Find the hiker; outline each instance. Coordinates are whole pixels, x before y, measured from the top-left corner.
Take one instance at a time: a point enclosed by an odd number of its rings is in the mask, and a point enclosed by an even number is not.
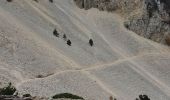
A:
[[[72,44],[70,40],[68,40],[67,43],[67,45],[71,46],[71,44]]]
[[[63,37],[63,38],[66,42],[67,39],[66,34],[64,34]]]
[[[146,95],[139,95],[139,99],[135,99],[138,100],[140,99],[141,100],[150,100],[150,98]]]
[[[34,0],[34,1],[38,3],[38,0]]]
[[[92,39],[90,39],[89,42],[90,46],[93,46],[94,44]]]
[[[150,100],[148,96],[147,95],[143,95],[143,100]]]
[[[53,3],[53,0],[49,0],[49,2]]]
[[[56,35],[54,36],[59,37],[59,34],[57,30],[55,29],[54,28],[53,35]]]

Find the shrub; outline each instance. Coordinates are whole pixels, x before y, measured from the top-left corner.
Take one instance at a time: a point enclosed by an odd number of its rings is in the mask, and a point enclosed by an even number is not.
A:
[[[43,78],[45,76],[41,75],[37,75],[36,78]]]
[[[62,94],[57,94],[52,97],[54,99],[66,98],[67,99],[80,99],[84,100],[85,99],[79,96],[68,93],[60,93]]]
[[[23,97],[31,97],[31,95],[29,94],[24,94]]]
[[[4,87],[5,88],[0,89],[0,95],[13,95],[15,93],[16,89],[14,86],[13,87],[11,83],[9,83],[8,86]]]

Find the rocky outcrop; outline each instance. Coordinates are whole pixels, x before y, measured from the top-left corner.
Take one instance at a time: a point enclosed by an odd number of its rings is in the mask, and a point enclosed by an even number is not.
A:
[[[94,8],[98,8],[99,10],[103,10],[112,11],[116,9],[116,7],[117,9],[116,4],[112,4],[115,3],[111,1],[113,0],[74,0],[79,7],[82,8],[87,9],[85,10],[92,8],[93,7]]]
[[[168,5],[170,5],[166,2],[162,2],[158,0],[147,0],[149,1],[144,1],[143,8],[141,10],[142,14],[140,16],[137,14],[133,16],[128,17],[126,22],[125,23],[126,28],[127,28],[144,37],[160,43],[166,44],[170,45],[168,40],[170,33],[170,23],[169,10]]]
[[[170,1],[168,0],[74,0],[79,7],[82,8],[87,9],[85,10],[92,8],[97,8],[102,11],[107,11],[119,13],[121,16],[125,18],[125,22],[124,23],[126,28],[127,28],[132,31],[133,31],[139,35],[157,42],[170,45]]]

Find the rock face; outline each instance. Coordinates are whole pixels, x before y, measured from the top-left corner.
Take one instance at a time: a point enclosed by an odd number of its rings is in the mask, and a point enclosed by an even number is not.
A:
[[[133,31],[139,35],[157,42],[165,44],[170,45],[170,1],[168,0],[74,0],[79,7],[82,8],[87,9],[85,10],[92,8],[97,8],[100,10],[105,11],[109,11],[113,12],[114,11],[118,13],[124,17],[125,18],[125,22],[124,23],[126,28],[127,28],[132,31]]]

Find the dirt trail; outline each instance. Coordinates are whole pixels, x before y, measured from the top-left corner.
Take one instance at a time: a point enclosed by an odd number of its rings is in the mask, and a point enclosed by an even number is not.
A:
[[[135,59],[141,58],[145,56],[160,55],[168,56],[169,54],[169,49],[166,47],[153,43],[135,35],[131,32],[129,32],[123,28],[121,32],[125,32],[130,38],[133,38],[142,42],[149,46],[154,46],[152,47],[158,51],[149,52],[151,53],[145,52],[139,53],[132,56],[128,56],[130,55],[126,52],[126,49],[129,50],[128,46],[122,48],[121,43],[119,44],[121,45],[112,44],[107,36],[103,33],[99,31],[99,28],[97,22],[93,21],[92,20],[90,15],[82,13],[79,16],[78,12],[71,10],[67,10],[69,9],[64,7],[63,8],[64,4],[67,4],[68,0],[63,0],[63,5],[60,5],[59,1],[54,2],[54,6],[58,10],[64,13],[63,18],[65,18],[69,19],[71,24],[69,25],[75,25],[69,27],[74,29],[73,33],[76,29],[78,29],[82,31],[82,33],[78,34],[80,38],[83,35],[89,38],[90,38],[94,35],[99,36],[99,41],[103,41],[106,45],[108,45],[109,50],[103,51],[106,49],[100,49],[95,52],[90,52],[96,47],[83,48],[83,50],[78,46],[75,48],[71,48],[73,52],[75,49],[80,49],[81,55],[81,56],[87,56],[86,60],[82,58],[82,60],[80,56],[80,61],[87,60],[88,63],[88,58],[88,57],[92,57],[83,54],[95,55],[94,59],[98,57],[102,58],[98,58],[104,63],[100,64],[98,62],[93,64],[90,66],[86,66],[82,64],[82,65],[77,62],[70,57],[78,57],[77,55],[73,56],[72,55],[74,54],[66,55],[66,54],[63,49],[65,47],[58,48],[47,40],[44,40],[49,37],[43,38],[43,34],[40,33],[39,36],[33,29],[26,27],[26,25],[22,23],[23,22],[16,18],[14,14],[7,13],[9,12],[5,10],[1,6],[0,13],[1,18],[8,19],[4,17],[8,17],[11,22],[11,25],[15,23],[17,27],[21,28],[28,34],[24,35],[30,37],[33,39],[35,39],[39,46],[43,46],[45,48],[51,48],[46,51],[45,51],[53,56],[53,59],[57,58],[61,59],[66,63],[68,64],[71,69],[67,69],[59,71],[54,71],[54,74],[52,74],[46,77],[41,78],[28,79],[22,76],[23,74],[18,69],[14,70],[9,70],[8,68],[4,67],[0,68],[10,73],[13,76],[17,78],[18,82],[17,87],[18,88],[22,87],[23,84],[28,83],[32,83],[50,79],[51,77],[55,77],[61,75],[65,76],[64,75],[70,72],[79,72],[84,74],[91,80],[95,81],[97,85],[99,85],[102,90],[108,94],[117,97],[121,98],[125,100],[126,98],[122,96],[118,95],[117,91],[113,91],[115,90],[111,88],[110,89],[108,83],[103,82],[101,78],[101,77],[96,75],[92,73],[90,73],[90,71],[97,70],[103,70],[106,68],[122,63],[127,62],[135,66],[130,66],[129,69],[131,69],[144,79],[146,79],[146,83],[149,85],[152,84],[152,86],[162,92],[159,94],[163,93],[168,97],[166,98],[170,98],[170,85],[163,82],[157,77],[152,74],[142,65],[139,65],[138,62],[135,62]],[[33,1],[28,0],[24,0],[25,4],[30,6],[40,17],[45,19],[48,22],[59,28],[59,30],[65,30],[61,27],[60,23],[54,18],[50,16],[54,15],[50,13],[54,12],[52,11],[48,12],[48,9],[44,6]],[[112,58],[111,57],[107,55],[101,55],[96,53],[97,52],[105,54],[109,54],[110,53],[105,53],[109,51],[116,53],[115,54],[115,55],[119,55],[121,57],[119,59],[114,61],[104,62],[103,57],[100,56],[105,56],[107,60]],[[103,15],[101,14],[101,20],[97,20],[100,22],[104,21],[108,19],[107,15]],[[105,47],[101,42],[100,46],[104,48]],[[72,9],[73,8],[71,4],[69,5],[70,9]],[[98,13],[100,12],[95,12],[94,8],[91,12]],[[100,19],[100,18],[93,16],[93,17],[97,19],[97,18]],[[170,75],[169,73],[167,73],[167,77],[169,75]],[[110,31],[113,32],[113,33],[118,31]],[[110,37],[112,37],[112,34],[110,34]],[[74,42],[80,42],[75,40]],[[66,79],[62,78],[62,81]],[[106,77],[107,75],[109,73],[106,73]],[[93,35],[91,32],[94,32]],[[124,26],[120,26],[118,27],[122,27]],[[166,76],[162,76],[162,77],[166,77]],[[113,20],[116,20],[116,16],[115,19]],[[143,46],[142,43],[141,46]],[[20,1],[15,1],[18,2]],[[118,21],[120,20],[119,18]],[[121,23],[123,22],[118,22]],[[105,27],[107,26],[102,26]]]
[[[150,74],[145,70],[139,67],[132,59],[137,58],[135,57],[144,56],[142,55],[136,56],[129,58],[128,55],[124,54],[122,50],[118,47],[114,47],[114,49],[111,45],[110,48],[112,48],[114,52],[115,52],[123,57],[125,59],[121,59],[113,63],[99,65],[102,66],[106,66],[111,65],[122,62],[127,61],[131,62],[133,64],[137,66],[135,68],[131,67],[133,70],[142,75],[142,76],[153,84],[157,86],[157,87],[161,89],[161,91],[162,91],[169,96],[169,95],[165,89],[168,89],[169,91],[168,86],[167,86],[161,82],[156,78]],[[30,1],[26,0],[24,1],[26,2],[39,13],[43,17],[53,24],[59,27],[59,24],[49,16],[42,11],[41,10],[41,9],[45,11],[45,8],[37,4],[35,7]],[[92,79],[97,81],[97,82],[103,89],[109,93],[113,94],[115,96],[116,96],[115,93],[112,92],[114,91],[109,90],[105,85],[94,76],[91,75],[88,71],[84,71],[82,70],[82,72],[86,73],[88,77]],[[58,9],[59,9],[75,22],[78,21],[76,20],[63,9],[57,5],[55,4]],[[77,66],[79,65],[75,63],[73,64],[70,63],[74,63],[68,58],[62,55],[59,56],[62,57],[64,59],[72,65],[72,66],[76,66],[77,68],[81,68]],[[107,39],[106,39],[104,35],[100,34],[98,34],[109,46],[110,44]],[[97,67],[95,66],[90,66],[92,67],[88,69],[93,69]],[[82,30],[86,33],[90,33],[90,32],[86,30]],[[136,38],[141,39],[139,38],[134,35],[131,36],[134,36]],[[154,47],[158,48],[157,46],[153,45]],[[68,71],[66,71],[61,72],[64,73]],[[91,37],[90,34],[87,36]],[[83,27],[79,28],[82,29],[82,28]],[[77,70],[80,71],[81,71],[81,70]],[[58,54],[60,54],[59,52]],[[97,68],[99,68],[98,66]],[[36,7],[37,6],[39,7]],[[46,12],[47,14],[47,11]]]

